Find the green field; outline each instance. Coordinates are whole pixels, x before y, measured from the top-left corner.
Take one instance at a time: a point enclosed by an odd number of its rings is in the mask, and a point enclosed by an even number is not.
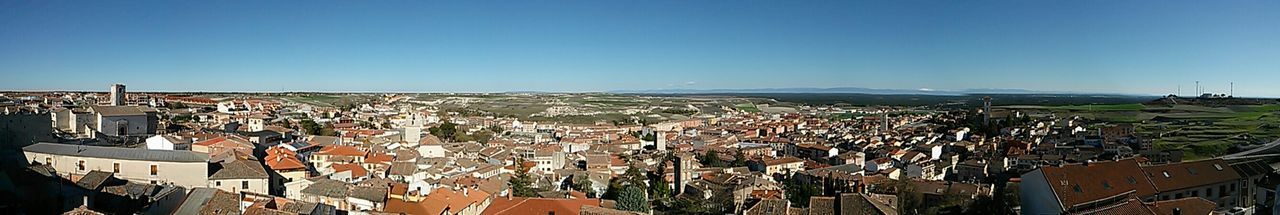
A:
[[[762,111],[753,104],[749,103],[740,103],[742,104],[737,104],[733,107],[741,111],[752,113],[757,113]]]
[[[1214,157],[1229,153],[1231,148],[1236,145],[1265,143],[1280,138],[1280,105],[1246,105],[1219,107],[1213,107],[1186,105],[1160,106],[1147,106],[1140,104],[1114,104],[1110,105],[1033,106],[1006,106],[1005,108],[1013,109],[1049,112],[1059,116],[1076,116],[1097,121],[1115,123],[1134,123],[1138,133],[1152,138],[1157,148],[1166,149],[1183,149],[1187,159],[1196,159]]]

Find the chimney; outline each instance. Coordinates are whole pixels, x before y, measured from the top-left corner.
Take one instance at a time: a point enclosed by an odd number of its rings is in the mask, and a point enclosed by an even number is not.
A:
[[[468,193],[469,189],[468,188],[464,188],[462,189],[464,197],[468,196],[469,192]]]

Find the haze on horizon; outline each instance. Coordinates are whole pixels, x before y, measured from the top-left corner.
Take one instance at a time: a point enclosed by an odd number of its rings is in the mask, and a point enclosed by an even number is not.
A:
[[[814,87],[850,87],[941,90],[998,89],[1159,95],[1176,92],[1180,84],[1184,95],[1192,94],[1197,80],[1210,92],[1226,93],[1229,82],[1236,82],[1235,95],[1280,98],[1280,12],[1280,1],[1017,1],[1009,0],[948,2],[898,1],[655,1],[633,2],[599,1],[454,1],[397,1],[375,2],[323,1],[292,2],[224,1],[0,1],[0,90],[71,90],[104,91],[110,83],[128,83],[130,91],[330,91],[457,92],[550,91],[574,92],[661,89],[736,89]]]

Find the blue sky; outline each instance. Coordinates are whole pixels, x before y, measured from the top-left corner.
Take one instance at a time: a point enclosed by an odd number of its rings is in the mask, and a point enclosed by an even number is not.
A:
[[[1211,91],[1225,91],[1229,82],[1235,81],[1237,96],[1280,96],[1280,12],[1280,1],[636,1],[32,1],[0,0],[0,90],[106,90],[108,83],[127,83],[131,90],[488,92],[505,91],[591,91],[682,88],[854,87],[912,89],[1012,88],[1049,91],[1160,94],[1175,92],[1179,84],[1190,95],[1197,79]]]

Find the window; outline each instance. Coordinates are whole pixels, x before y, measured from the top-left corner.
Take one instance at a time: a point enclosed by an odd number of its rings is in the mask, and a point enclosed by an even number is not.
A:
[[[46,161],[45,164],[48,165],[52,165],[52,158],[50,157],[46,157],[45,160]]]
[[[1227,188],[1226,190],[1226,185],[1220,185],[1219,190],[1219,196],[1226,196],[1227,192],[1226,194]]]
[[[247,181],[242,181],[241,185],[242,189],[249,189],[249,182]]]
[[[1198,190],[1194,190],[1192,191],[1191,192],[1191,196],[1194,197],[1199,197],[1199,192]]]
[[[85,170],[85,161],[81,160],[79,160],[77,166],[78,170],[83,171]]]
[[[113,163],[113,173],[120,173],[120,164],[118,163]]]
[[[1127,180],[1129,184],[1136,184],[1137,181],[1136,180],[1133,176],[1130,176],[1125,179]]]
[[[215,186],[221,186],[221,181],[215,181]]]
[[[153,177],[154,176],[158,175],[158,165],[152,164],[154,165],[150,165],[150,173]]]

